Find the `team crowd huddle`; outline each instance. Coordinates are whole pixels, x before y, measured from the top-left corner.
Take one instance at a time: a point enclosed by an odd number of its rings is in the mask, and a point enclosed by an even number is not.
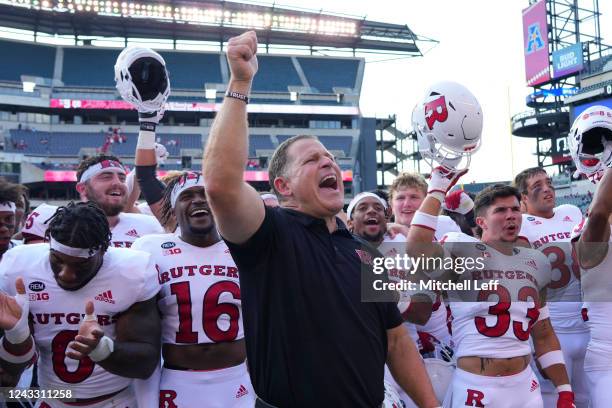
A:
[[[461,84],[442,81],[431,86],[411,113],[419,150],[432,169],[428,179],[417,173],[401,173],[388,189],[357,193],[345,209],[343,177],[335,158],[313,135],[294,136],[280,144],[269,161],[270,192],[260,193],[242,179],[248,156],[247,100],[257,68],[257,37],[251,31],[229,40],[227,54],[230,76],[225,100],[215,119],[204,152],[202,172],[172,172],[158,179],[157,166],[168,154],[155,135],[172,87],[164,59],[152,49],[130,46],[119,55],[114,69],[118,92],[137,109],[140,125],[133,170],[129,171],[116,156],[102,155],[84,159],[78,167],[76,188],[82,200],[58,207],[44,203],[30,210],[25,187],[0,180],[0,387],[71,391],[67,400],[45,393],[15,400],[4,394],[8,407],[235,408],[249,407],[602,408],[612,406],[612,167],[612,110],[593,105],[576,118],[567,140],[577,172],[597,185],[587,213],[572,205],[557,205],[552,179],[543,168],[529,168],[516,175],[512,185],[495,184],[472,196],[459,187],[482,143],[483,114],[477,99]],[[473,269],[437,268],[393,269],[384,274],[388,283],[418,278],[457,283],[497,281],[495,286],[465,294],[458,290],[403,290],[395,293],[394,302],[362,300],[362,271],[373,269],[372,258],[401,255],[439,259],[480,258],[484,263]]]

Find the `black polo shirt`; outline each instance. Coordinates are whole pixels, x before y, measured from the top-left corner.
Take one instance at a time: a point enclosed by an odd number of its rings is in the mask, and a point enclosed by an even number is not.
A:
[[[361,261],[356,250],[364,249],[362,244],[349,233],[340,221],[338,230],[330,234],[324,221],[293,210],[267,207],[262,225],[249,241],[241,245],[227,243],[239,270],[248,365],[252,382],[257,395],[269,403],[283,408],[306,407],[378,407],[384,398],[384,366],[387,355],[387,341],[386,330],[400,325],[402,321],[395,303],[361,303]]]

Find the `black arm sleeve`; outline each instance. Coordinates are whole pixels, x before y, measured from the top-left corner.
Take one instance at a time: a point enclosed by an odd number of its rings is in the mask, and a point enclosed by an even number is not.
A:
[[[156,165],[144,166],[140,166],[136,166],[136,177],[137,181],[148,205],[158,203],[162,198],[165,187],[163,183],[156,178]]]

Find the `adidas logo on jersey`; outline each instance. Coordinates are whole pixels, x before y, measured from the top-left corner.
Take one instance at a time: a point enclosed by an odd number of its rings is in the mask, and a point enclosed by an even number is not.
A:
[[[537,270],[538,268],[537,269],[537,264],[534,259],[530,260],[529,260],[525,262],[525,264]]]
[[[565,222],[573,222],[573,221],[569,216],[565,216],[563,220]]]
[[[132,237],[139,238],[140,236],[136,230],[134,228],[126,233],[126,235]]]
[[[108,290],[96,296],[95,299],[96,300],[112,304],[115,304],[115,301],[113,299],[111,290]]]
[[[536,380],[532,380],[530,391],[531,392],[533,392],[539,388],[539,384]]]
[[[241,384],[239,388],[236,393],[235,398],[237,399],[241,397],[245,396],[249,394],[249,392],[244,385]]]

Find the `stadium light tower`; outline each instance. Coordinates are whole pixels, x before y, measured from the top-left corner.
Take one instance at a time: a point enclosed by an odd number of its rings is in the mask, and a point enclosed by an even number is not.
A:
[[[558,166],[559,173],[572,165],[566,138],[571,125],[569,108],[565,104],[565,99],[575,94],[578,90],[583,72],[588,72],[591,62],[609,52],[610,47],[602,44],[599,19],[599,0],[530,0],[529,7],[523,10],[523,33],[526,79],[527,85],[533,87],[533,91],[526,99],[526,105],[532,109],[512,116],[512,133],[516,136],[536,139],[536,153],[539,167]]]

